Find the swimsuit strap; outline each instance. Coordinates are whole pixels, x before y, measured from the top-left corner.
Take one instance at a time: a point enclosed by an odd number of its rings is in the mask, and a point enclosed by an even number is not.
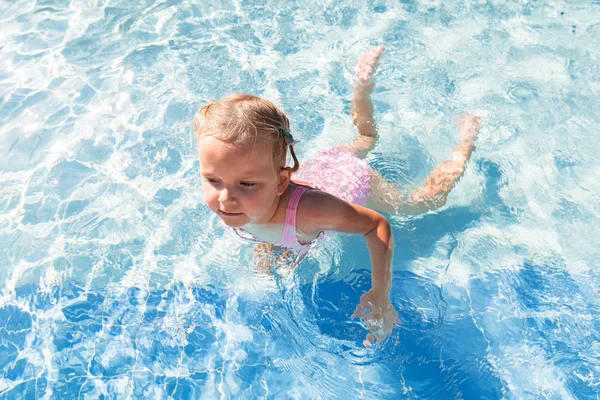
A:
[[[294,191],[288,201],[285,218],[284,228],[282,238],[280,244],[286,247],[296,248],[301,245],[298,240],[296,230],[296,223],[297,219],[296,217],[298,204],[302,196],[309,188],[301,186],[298,186]]]

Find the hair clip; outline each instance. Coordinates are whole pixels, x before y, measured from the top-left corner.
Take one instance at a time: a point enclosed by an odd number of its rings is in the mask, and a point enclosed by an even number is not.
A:
[[[288,145],[294,145],[300,142],[300,140],[298,139],[294,139],[290,132],[286,130],[283,130],[282,132],[283,136],[289,139]]]

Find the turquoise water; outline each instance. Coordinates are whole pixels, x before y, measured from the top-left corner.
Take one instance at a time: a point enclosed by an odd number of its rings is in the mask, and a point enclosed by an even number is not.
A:
[[[0,344],[0,398],[250,398],[596,399],[600,390],[599,257],[600,239],[599,94],[600,2],[408,1],[290,1],[192,2],[176,1],[6,1],[0,2]],[[396,242],[392,299],[403,322],[387,341],[367,351],[361,344],[367,330],[349,315],[370,283],[369,257],[360,238],[333,235],[294,271],[281,267],[273,277],[249,269],[252,246],[237,239],[210,214],[202,199],[191,122],[198,105],[234,92],[249,92],[272,99],[290,115],[294,135],[302,137],[301,158],[351,139],[355,132],[349,117],[352,69],[359,53],[376,44],[386,44],[374,97],[381,139],[368,161],[389,179],[415,188],[436,164],[448,157],[459,136],[454,121],[464,111],[483,116],[483,128],[470,166],[443,209],[420,217],[392,217]]]

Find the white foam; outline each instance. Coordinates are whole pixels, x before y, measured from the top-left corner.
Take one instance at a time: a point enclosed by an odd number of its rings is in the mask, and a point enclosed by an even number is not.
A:
[[[514,398],[545,397],[567,399],[575,399],[565,383],[567,378],[561,370],[555,366],[544,350],[532,344],[526,343],[519,343],[513,345],[501,346],[502,357],[496,360],[497,370],[510,392]]]
[[[447,28],[439,25],[429,26],[424,26],[422,30],[422,36],[424,41],[427,45],[428,54],[431,59],[440,62],[444,62],[455,57],[456,52],[462,52],[476,44],[474,37],[480,34],[484,31],[484,25],[478,21],[460,21]]]
[[[554,55],[548,55],[546,56],[534,56],[528,59],[506,66],[506,72],[507,76],[516,79],[530,80],[534,82],[541,82],[553,86],[565,86],[571,84],[571,79],[568,72],[565,68],[566,60],[560,58]]]

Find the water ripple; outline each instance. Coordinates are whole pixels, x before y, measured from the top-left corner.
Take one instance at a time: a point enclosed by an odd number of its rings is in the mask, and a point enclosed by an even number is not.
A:
[[[168,1],[20,1],[0,2],[0,148],[0,264],[0,398],[98,398],[121,394],[132,397],[217,398],[460,398],[595,397],[600,363],[597,253],[600,215],[598,153],[598,65],[594,55],[600,31],[598,9],[590,5],[544,2],[480,3],[382,1],[333,5],[314,2],[229,1],[224,3]],[[199,105],[235,92],[249,92],[270,98],[285,109],[302,140],[301,155],[350,140],[357,134],[349,116],[355,60],[367,46],[386,44],[373,96],[381,140],[366,160],[388,180],[408,191],[422,183],[436,164],[447,158],[460,135],[452,121],[463,112],[482,116],[482,130],[467,171],[442,208],[418,217],[392,216],[396,247],[391,297],[402,322],[388,340],[367,350],[361,345],[367,329],[350,315],[370,285],[370,259],[362,239],[332,235],[295,270],[286,264],[268,272],[253,269],[253,246],[233,237],[203,203],[190,120]]]

